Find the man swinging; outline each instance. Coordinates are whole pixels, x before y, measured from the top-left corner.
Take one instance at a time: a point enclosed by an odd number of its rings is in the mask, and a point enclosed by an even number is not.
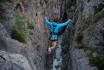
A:
[[[51,53],[52,49],[55,49],[57,45],[58,36],[60,29],[66,26],[71,23],[71,19],[69,19],[65,22],[64,23],[60,23],[56,21],[54,21],[50,22],[46,16],[45,19],[45,23],[49,25],[50,32],[50,36],[49,39],[51,42],[51,47],[48,48],[48,52]]]

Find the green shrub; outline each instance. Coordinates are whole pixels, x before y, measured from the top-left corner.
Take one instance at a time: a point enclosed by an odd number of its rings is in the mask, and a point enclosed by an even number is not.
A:
[[[93,18],[94,19],[93,22],[96,22],[100,19],[104,17],[104,15],[100,14],[102,13],[98,13],[94,15]]]
[[[28,23],[28,28],[30,29],[34,29],[34,24],[32,23]]]
[[[25,44],[27,37],[28,33],[28,29],[27,22],[23,15],[18,11],[16,11],[16,17],[15,24],[14,24],[12,29],[11,36],[12,38],[17,40],[21,42],[24,42]]]
[[[100,12],[104,7],[104,1],[102,2],[96,6],[94,8],[94,14],[93,14],[87,18],[90,18],[87,20],[94,22],[94,23],[98,21],[100,19],[104,17],[104,15],[101,13]]]
[[[102,2],[93,8],[96,10],[94,12],[95,14],[101,11],[104,7],[104,1]]]
[[[12,35],[12,38],[21,42],[26,42],[24,35],[25,37],[25,35],[17,30],[15,29],[13,29],[12,32],[11,37]]]
[[[104,70],[104,56],[98,56],[94,57],[93,55],[89,55],[89,62],[91,66],[97,66],[98,68],[98,70]]]
[[[89,16],[87,19],[87,23],[95,23],[99,20],[104,17],[104,14],[103,16],[100,12]]]

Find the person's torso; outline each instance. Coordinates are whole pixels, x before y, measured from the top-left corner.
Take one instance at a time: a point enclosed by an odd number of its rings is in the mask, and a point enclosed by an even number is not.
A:
[[[62,27],[58,25],[60,23],[54,22],[53,21],[51,26],[50,24],[50,30],[51,34],[50,32],[51,37],[51,41],[53,38],[53,40],[57,40],[58,36],[60,32],[60,30]],[[62,34],[62,33],[61,32],[61,34]]]
[[[54,22],[52,22],[52,25],[50,27],[50,31],[53,33],[58,33],[60,29],[60,26],[59,28],[58,23]]]

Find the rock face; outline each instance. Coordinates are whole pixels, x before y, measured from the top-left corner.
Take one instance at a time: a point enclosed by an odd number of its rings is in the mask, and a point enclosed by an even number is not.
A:
[[[104,63],[103,61],[104,55],[103,50],[104,52],[103,46],[104,48],[103,41],[104,41],[103,36],[104,20],[104,16],[102,16],[104,13],[103,11],[104,7],[104,6],[101,7],[100,5],[104,5],[102,4],[103,2],[103,0],[83,0],[85,1],[81,0],[75,0],[78,2],[75,5],[78,7],[74,10],[77,10],[77,12],[76,16],[78,16],[78,19],[76,25],[76,30],[73,34],[73,32],[66,33],[65,36],[65,42],[70,42],[69,44],[65,43],[65,47],[67,48],[68,46],[69,50],[68,50],[64,48],[63,47],[63,52],[68,51],[65,53],[63,53],[63,58],[67,58],[63,60],[63,65],[65,65],[61,68],[64,70],[64,69],[67,70],[103,70]],[[67,69],[64,68],[67,67]],[[69,46],[70,44],[70,48]],[[67,63],[66,61],[67,59]],[[70,29],[69,30],[70,32]],[[67,57],[68,56],[70,57]]]
[[[7,62],[12,58],[14,58],[10,60],[14,62],[15,62],[16,65],[14,66],[10,66],[7,64],[9,68],[5,70],[8,70],[42,70],[46,70],[45,63],[46,65],[46,58],[48,43],[48,30],[44,24],[43,22],[44,20],[44,16],[47,15],[48,17],[55,18],[52,16],[59,17],[60,15],[60,5],[61,5],[59,0],[48,0],[50,1],[45,0],[41,1],[41,0],[15,0],[11,1],[7,0],[4,1],[0,1],[0,50],[5,51],[5,53],[4,55],[6,56],[6,53],[13,53],[11,54],[9,55],[12,57],[5,58],[5,57],[1,56],[1,61],[2,63],[2,57],[3,57],[3,59],[7,60]],[[3,67],[1,63],[1,68],[2,69],[7,67],[5,66]],[[22,67],[25,65],[24,64],[28,65],[26,69],[26,67]],[[22,57],[24,60],[25,61],[20,60]],[[10,63],[10,65],[15,65],[12,63]],[[20,64],[18,62],[16,61],[20,61],[20,62]],[[52,7],[53,13],[51,10]],[[4,61],[3,63],[6,64]],[[18,58],[18,59],[16,58],[17,56]],[[23,63],[21,63],[21,62],[25,62]],[[58,2],[58,6],[57,4]],[[13,54],[13,57],[12,55]],[[12,68],[14,69],[11,69]]]
[[[52,61],[48,62],[50,60],[54,60],[49,58],[52,57],[46,58],[48,45],[48,38],[49,32],[47,28],[44,24],[43,22],[44,20],[44,16],[49,16],[47,17],[51,19],[58,18],[62,17],[63,21],[64,21],[69,18],[73,18],[73,16],[76,16],[78,20],[77,21],[75,27],[76,31],[75,32],[71,32],[71,24],[68,29],[64,36],[64,40],[63,40],[65,45],[62,48],[62,65],[63,63],[61,70],[104,70],[104,43],[104,23],[103,25],[104,19],[104,1],[102,0],[12,0],[1,0],[0,3],[0,70],[43,70],[50,69]],[[50,64],[48,69],[47,67],[46,69],[46,64]]]
[[[4,0],[6,1],[0,1],[0,50],[5,51],[4,53],[0,52],[0,70],[45,70],[45,62],[46,62],[45,58],[47,51],[48,44],[47,31],[45,27],[44,26],[43,22],[44,10],[43,8],[45,8],[45,3],[44,1],[42,2],[43,6],[40,5],[40,1],[38,0],[20,0],[8,1]],[[22,34],[25,31],[23,27],[19,28],[19,32],[21,32],[18,38],[16,38],[15,34],[12,30],[13,27],[16,23],[17,21],[22,27],[23,25],[18,17],[19,17],[23,20],[21,17],[21,15],[22,15],[26,18],[26,22],[25,24],[29,23],[28,27],[30,24],[30,28],[28,28],[27,33],[27,38],[23,40],[26,40],[26,43],[20,41],[21,39],[25,37],[25,34],[23,37]],[[20,16],[16,14],[19,9],[20,14],[21,13],[22,13]],[[23,32],[20,30],[24,30]],[[19,33],[17,32],[15,33],[17,34]]]
[[[16,54],[12,54],[7,52],[1,51],[0,52],[0,70],[32,70],[27,59],[25,58],[27,57],[22,56],[24,55]]]

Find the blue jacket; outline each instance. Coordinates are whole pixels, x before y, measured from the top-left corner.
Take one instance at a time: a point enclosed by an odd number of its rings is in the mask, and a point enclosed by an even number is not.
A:
[[[66,26],[71,23],[71,19],[70,19],[63,23],[54,22],[50,22],[46,16],[45,19],[45,23],[49,25],[50,29],[49,27],[51,33],[53,34],[50,35],[51,39],[57,39],[58,38],[57,35],[62,27]],[[54,26],[55,26],[55,27],[54,28]]]

